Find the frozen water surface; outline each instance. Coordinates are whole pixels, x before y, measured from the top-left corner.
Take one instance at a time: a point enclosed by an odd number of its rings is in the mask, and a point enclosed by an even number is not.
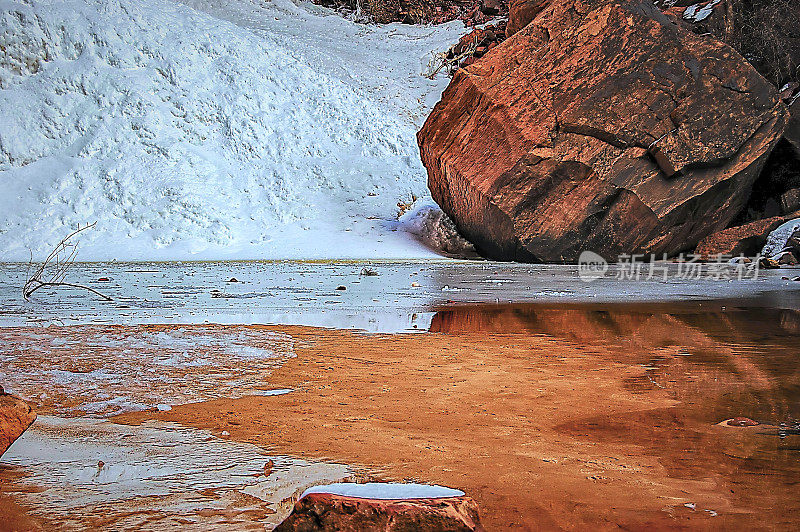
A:
[[[76,263],[69,280],[90,286],[114,297],[109,303],[80,290],[40,290],[30,302],[20,296],[27,269],[25,264],[0,264],[0,326],[103,323],[128,324],[160,323],[287,324],[360,329],[371,332],[426,331],[433,313],[442,306],[472,303],[632,302],[725,299],[749,299],[769,297],[769,305],[796,307],[799,283],[784,279],[800,273],[797,269],[761,270],[757,279],[713,279],[713,273],[705,272],[700,279],[682,280],[677,278],[678,265],[670,263],[668,280],[618,280],[622,266],[612,265],[605,277],[588,283],[579,279],[576,266],[520,264],[473,261],[435,260],[427,261],[371,261],[339,262],[325,261],[125,263]],[[365,267],[378,273],[374,276],[361,275]]]
[[[260,389],[272,370],[294,354],[294,340],[288,334],[242,328],[207,331],[180,327],[156,331],[78,326],[74,327],[49,327],[40,329],[0,328],[0,381],[7,390],[60,414],[71,415],[107,416],[124,412],[156,407],[163,410],[170,405],[220,398],[267,393]]]
[[[257,446],[224,440],[209,433],[172,424],[150,422],[140,427],[130,427],[95,419],[75,418],[67,420],[41,415],[34,425],[19,438],[3,456],[3,463],[12,466],[0,469],[0,478],[18,468],[27,473],[21,481],[13,481],[21,501],[34,508],[34,513],[51,519],[62,529],[85,529],[89,528],[153,530],[192,525],[203,529],[238,530],[271,528],[284,518],[299,494],[310,486],[349,479],[353,473],[346,465],[307,461],[268,454]]]

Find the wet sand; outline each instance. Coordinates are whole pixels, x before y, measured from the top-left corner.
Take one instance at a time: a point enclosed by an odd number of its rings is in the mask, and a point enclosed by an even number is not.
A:
[[[289,455],[363,466],[378,478],[436,483],[462,489],[477,500],[487,529],[796,529],[800,524],[797,484],[800,478],[800,437],[790,429],[780,437],[777,425],[800,418],[800,364],[797,347],[800,321],[795,311],[682,313],[647,310],[484,308],[449,309],[434,316],[429,334],[369,335],[354,332],[296,327],[252,327],[293,336],[296,355],[270,374],[269,387],[295,389],[286,395],[214,400],[178,406],[167,412],[150,411],[120,415],[114,421],[134,424],[151,419],[176,422]],[[717,425],[721,420],[743,415],[765,422],[756,428],[736,428]]]

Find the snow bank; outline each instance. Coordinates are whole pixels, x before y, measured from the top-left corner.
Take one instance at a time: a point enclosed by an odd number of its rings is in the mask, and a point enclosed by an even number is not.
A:
[[[172,0],[0,0],[0,110],[0,254],[1,260],[28,260],[30,251],[39,257],[77,224],[98,220],[98,227],[83,237],[80,260],[139,259],[424,257],[432,254],[398,226],[395,204],[412,196],[429,197],[414,134],[448,80],[430,81],[419,75],[431,51],[446,48],[460,33],[459,23],[433,28],[358,25],[310,4],[296,5],[287,0],[260,3],[247,0],[190,0],[183,4]]]
[[[767,238],[767,242],[761,252],[761,255],[767,257],[771,257],[781,252],[786,245],[789,238],[795,231],[800,230],[800,219],[793,219],[783,224],[771,232]]]

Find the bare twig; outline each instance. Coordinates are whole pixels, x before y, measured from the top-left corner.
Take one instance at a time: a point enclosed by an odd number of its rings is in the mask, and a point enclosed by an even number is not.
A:
[[[423,75],[429,79],[433,79],[443,68],[447,67],[449,73],[453,73],[457,69],[459,64],[463,59],[473,55],[477,49],[479,37],[476,35],[471,43],[464,48],[461,53],[456,54],[456,49],[460,46],[461,42],[456,44],[446,51],[434,54],[427,66],[427,72]]]
[[[112,298],[90,287],[65,281],[68,270],[73,264],[78,251],[78,243],[71,240],[80,233],[95,226],[96,222],[82,226],[62,239],[54,248],[42,263],[35,269],[33,274],[28,273],[28,277],[23,287],[23,296],[26,300],[36,291],[43,287],[66,287],[84,289],[101,297],[110,302]],[[35,266],[31,255],[28,272]]]

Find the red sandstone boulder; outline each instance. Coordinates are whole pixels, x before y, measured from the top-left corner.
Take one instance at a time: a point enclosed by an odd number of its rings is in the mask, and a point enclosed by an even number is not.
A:
[[[427,531],[431,532],[460,531],[484,531],[480,523],[477,506],[471,498],[463,496],[389,499],[357,497],[332,493],[316,492],[307,493],[296,503],[291,515],[274,530],[278,532],[307,532],[314,531],[347,532],[378,531]]]
[[[493,259],[548,262],[575,261],[582,250],[592,250],[612,259],[622,253],[674,254],[693,249],[703,237],[727,227],[745,204],[765,160],[783,133],[788,114],[775,89],[727,45],[684,29],[647,1],[595,0],[552,0],[521,30],[488,52],[480,61],[458,71],[417,136],[433,197],[480,252]]]
[[[33,422],[36,418],[36,414],[33,410],[27,403],[16,397],[5,393],[0,387],[0,457],[10,446]]]

